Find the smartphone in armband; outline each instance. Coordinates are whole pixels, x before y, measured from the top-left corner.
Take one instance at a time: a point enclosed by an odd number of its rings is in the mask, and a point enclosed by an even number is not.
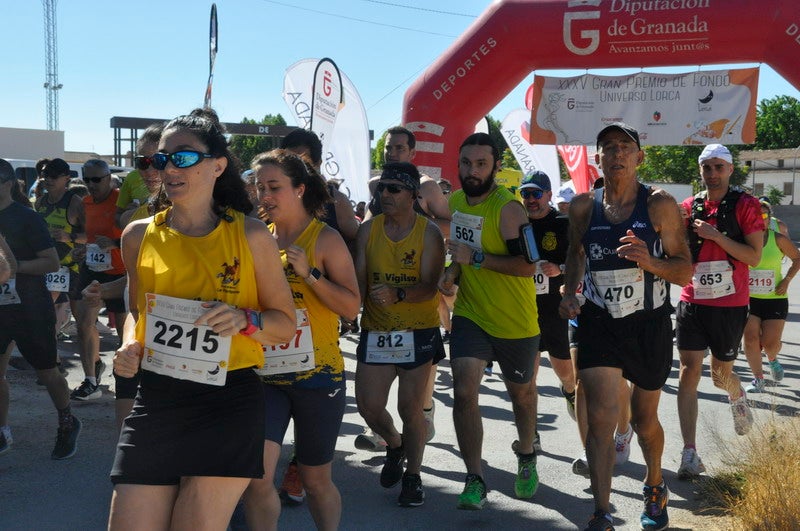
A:
[[[540,256],[534,235],[533,227],[530,223],[520,226],[520,236],[519,240],[522,247],[524,257],[530,264],[540,260]]]

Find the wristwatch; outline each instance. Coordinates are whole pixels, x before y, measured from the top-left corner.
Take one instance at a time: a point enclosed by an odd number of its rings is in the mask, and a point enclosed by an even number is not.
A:
[[[406,293],[404,289],[399,287],[396,289],[397,301],[398,303],[404,301],[406,297]]]
[[[484,253],[481,251],[475,250],[477,251],[473,251],[472,258],[472,265],[474,269],[479,270],[485,258]]]
[[[263,329],[262,316],[260,311],[249,309],[244,309],[247,321],[247,325],[242,329],[238,332],[243,335],[248,336],[253,334],[257,331]]]
[[[316,283],[320,279],[322,275],[321,271],[317,267],[313,267],[310,271],[308,276],[304,280],[310,285]]]

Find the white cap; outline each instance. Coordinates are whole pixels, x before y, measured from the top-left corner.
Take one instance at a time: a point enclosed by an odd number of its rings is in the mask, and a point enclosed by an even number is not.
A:
[[[714,158],[718,158],[730,163],[734,161],[728,148],[720,144],[709,144],[704,149],[698,158],[698,163],[701,164],[706,160]]]
[[[567,183],[560,187],[558,195],[554,200],[556,204],[563,202],[569,203],[575,195],[575,190]]]

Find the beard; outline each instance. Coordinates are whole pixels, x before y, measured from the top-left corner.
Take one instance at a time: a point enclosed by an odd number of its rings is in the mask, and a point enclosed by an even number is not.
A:
[[[459,174],[459,179],[464,193],[469,197],[478,197],[484,195],[491,189],[494,184],[494,179],[495,173],[493,170],[489,177],[484,181],[477,184],[474,183],[474,178],[471,177],[465,178]]]

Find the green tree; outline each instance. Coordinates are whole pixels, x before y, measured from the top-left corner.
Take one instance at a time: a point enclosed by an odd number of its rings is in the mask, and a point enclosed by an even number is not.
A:
[[[510,169],[521,170],[519,164],[510,148],[505,148],[502,153],[502,167],[506,169]]]
[[[800,101],[793,97],[787,95],[783,95],[770,99],[764,99],[758,105],[756,117],[756,140],[755,147],[762,150],[775,149],[794,148],[800,145]]]
[[[498,120],[494,119],[491,115],[487,115],[486,118],[489,125],[489,134],[499,151],[502,153],[509,148],[508,144],[502,134],[502,123]]]
[[[765,194],[769,201],[773,205],[780,205],[785,195],[782,191],[774,186],[770,185],[766,187],[767,189]]]
[[[233,135],[230,144],[231,149],[237,156],[245,169],[249,168],[251,162],[255,156],[263,152],[279,147],[280,143],[279,139],[275,137],[243,135]],[[285,120],[281,114],[273,115],[268,113],[260,122],[246,117],[242,119],[241,123],[255,125],[287,125]]]
[[[379,138],[376,143],[376,145],[372,153],[372,169],[381,169],[384,163],[384,151],[386,132],[384,131]]]

